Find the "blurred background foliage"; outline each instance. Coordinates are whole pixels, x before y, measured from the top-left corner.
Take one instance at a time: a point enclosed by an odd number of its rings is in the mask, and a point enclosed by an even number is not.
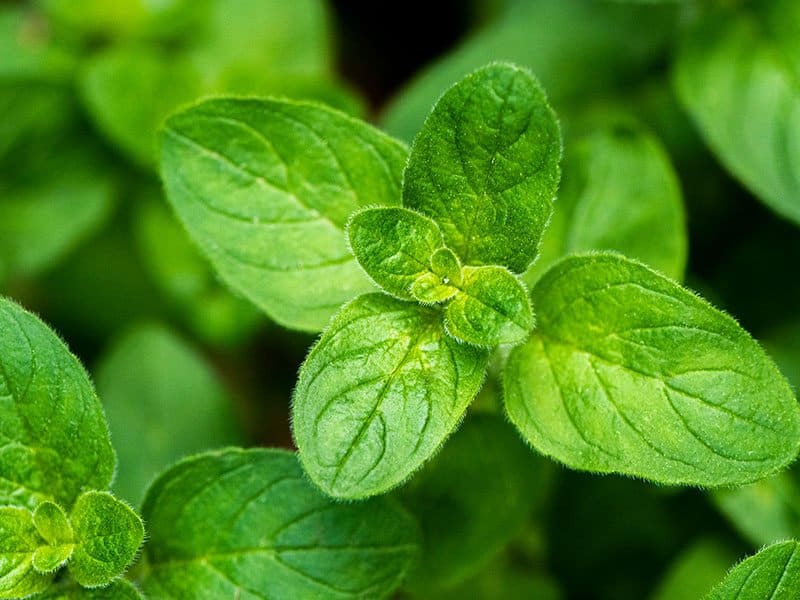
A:
[[[210,94],[278,95],[320,101],[373,122],[409,143],[438,96],[462,75],[492,60],[511,60],[530,67],[541,79],[562,121],[565,142],[564,181],[542,259],[525,277],[532,284],[551,261],[567,251],[609,247],[634,255],[698,290],[731,313],[768,348],[796,389],[800,384],[800,175],[800,149],[794,148],[795,171],[776,163],[775,149],[759,138],[734,149],[714,116],[759,114],[759,126],[773,128],[768,109],[775,96],[789,106],[785,123],[800,140],[800,88],[780,86],[780,73],[800,74],[800,3],[784,0],[765,2],[629,2],[594,0],[488,0],[388,3],[336,0],[35,0],[0,2],[0,290],[43,316],[93,371],[120,458],[115,491],[136,504],[154,473],[184,454],[232,443],[292,447],[287,414],[297,369],[314,337],[283,330],[223,286],[167,208],[156,172],[155,132],[163,118],[179,105]],[[800,474],[794,469],[740,490],[665,489],[630,479],[570,472],[531,453],[503,419],[499,384],[491,376],[459,432],[438,457],[397,494],[425,527],[424,555],[400,596],[428,598],[575,598],[681,600],[700,596],[740,557],[771,541],[800,535]],[[724,91],[733,67],[755,74],[745,98],[709,107],[708,80]],[[764,32],[787,60],[780,63],[758,44]],[[758,82],[761,73],[776,73],[777,83]],[[776,192],[794,184],[795,195]]]

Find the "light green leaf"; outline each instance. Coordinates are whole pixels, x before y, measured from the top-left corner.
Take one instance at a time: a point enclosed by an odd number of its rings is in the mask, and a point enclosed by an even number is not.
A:
[[[71,580],[63,580],[56,584],[51,586],[41,595],[36,597],[36,600],[144,600],[144,598],[133,584],[123,579],[116,579],[110,585],[100,588],[85,588]]]
[[[115,459],[101,405],[84,369],[59,338],[40,320],[9,300],[0,298],[0,437],[0,504],[34,507],[42,501],[51,500],[63,506],[71,506],[82,491],[93,488],[107,489],[114,471]]]
[[[33,514],[33,522],[38,533],[48,545],[41,545],[35,552],[33,556],[33,566],[39,573],[50,573],[55,571],[66,563],[71,556],[74,548],[73,531],[65,513],[58,505],[51,502],[43,502],[37,506]]]
[[[526,339],[534,325],[534,318],[527,290],[515,276],[503,267],[465,267],[463,271],[463,284],[453,299],[445,308],[445,327],[448,333],[458,339],[476,345],[490,347],[500,344],[516,344]]]
[[[360,121],[318,105],[273,100],[221,99],[204,101],[171,117],[162,131],[161,169],[170,201],[189,232],[227,284],[247,297],[281,324],[294,328],[318,332],[344,302],[373,288],[347,249],[343,226],[353,211],[366,204],[398,204],[406,150],[402,145]]]
[[[71,512],[70,517],[75,537],[75,546],[73,554],[68,565],[69,573],[84,587],[96,587],[106,585],[122,573],[133,560],[144,536],[144,527],[140,518],[131,508],[107,492],[91,491],[80,495]]]
[[[453,297],[463,283],[462,267],[458,258],[449,248],[441,247],[434,251],[429,260],[429,271],[418,276],[411,286],[411,295],[420,302],[429,304],[443,302]]]
[[[160,476],[149,491],[142,510],[149,529],[149,541],[145,548],[147,563],[144,591],[149,597],[166,599],[198,598],[227,600],[234,597],[276,600],[302,598],[383,598],[398,586],[418,550],[418,528],[413,519],[388,497],[361,503],[335,503],[310,484],[293,453],[277,450],[226,450],[185,459]]]
[[[558,259],[569,253],[591,250],[614,250],[639,260],[677,280],[682,279],[687,253],[686,226],[679,183],[668,156],[658,140],[632,121],[616,119],[614,123],[595,127],[568,147],[563,168],[563,177],[552,221],[545,234],[540,258],[526,274],[524,279],[531,285]]]
[[[447,283],[460,287],[463,283],[462,266],[456,254],[448,248],[443,247],[436,250],[430,258],[430,267],[433,273],[447,280]]]
[[[39,573],[46,574],[53,573],[65,565],[72,555],[74,548],[74,544],[60,544],[58,545],[44,545],[37,548],[33,555],[32,564],[34,569]]]
[[[711,498],[721,513],[725,515],[738,531],[756,547],[800,535],[800,486],[795,480],[796,474],[790,471],[781,473],[746,486],[730,489],[720,489],[711,491]]]
[[[431,255],[443,245],[442,235],[434,221],[413,211],[399,207],[369,208],[356,212],[348,222],[347,229],[351,250],[361,266],[372,280],[387,292],[401,299],[414,300],[410,290],[415,281],[421,276],[431,271]]]
[[[92,58],[85,67],[80,82],[83,100],[90,115],[107,138],[125,152],[130,159],[145,167],[152,168],[156,162],[156,132],[168,114],[180,105],[196,98],[202,94],[200,78],[192,65],[187,62],[145,47],[131,48],[114,48],[103,52]]]
[[[181,457],[204,450],[241,441],[241,436],[231,409],[232,401],[213,371],[198,353],[167,328],[154,324],[144,324],[133,329],[117,340],[102,359],[96,371],[97,387],[104,404],[119,460],[118,476],[114,484],[114,492],[137,505],[142,501],[147,486],[159,472]]]
[[[341,310],[312,350],[301,369],[293,400],[293,430],[302,463],[310,478],[328,494],[342,498],[363,498],[384,492],[398,485],[430,458],[457,425],[465,410],[480,388],[488,359],[487,352],[457,342],[444,333],[440,311],[378,294],[360,296]]]
[[[775,472],[794,460],[800,444],[800,410],[790,387],[761,348],[734,320],[685,289],[639,263],[612,253],[570,257],[553,267],[533,289],[533,303],[537,307],[538,327],[530,341],[511,352],[504,376],[507,410],[513,422],[537,450],[574,468],[631,475],[669,484],[717,486],[751,482]]]
[[[26,509],[3,506],[0,510],[0,598],[22,598],[45,589],[53,577],[35,572],[32,564],[34,552],[44,542],[39,536],[33,524],[32,514]]]
[[[720,584],[715,587],[703,600],[732,600],[741,599],[764,600],[793,600],[800,589],[800,544],[795,541],[787,541],[771,545],[734,567]]]
[[[405,586],[421,597],[435,597],[434,592],[452,586],[475,573],[522,531],[530,516],[542,477],[544,459],[536,460],[511,426],[499,416],[486,414],[471,416],[434,459],[427,464],[401,491],[402,500],[422,526],[424,542],[421,555]]]
[[[686,36],[677,60],[675,82],[679,97],[713,151],[725,166],[772,209],[800,224],[800,43],[800,4],[792,0],[777,0],[769,3],[756,3],[756,12],[732,12],[728,15],[714,14]]]
[[[523,272],[535,258],[541,237],[552,212],[552,201],[558,185],[561,138],[556,116],[548,104],[543,89],[527,70],[508,64],[493,64],[475,72],[448,90],[437,103],[415,140],[404,177],[403,204],[433,218],[439,225],[447,245],[468,265],[501,264],[516,272]]]
[[[730,550],[718,541],[714,539],[701,539],[696,542],[680,553],[670,566],[662,579],[651,596],[649,600],[685,600],[691,598],[701,598],[710,591],[719,580],[727,573],[729,566],[736,558]]]

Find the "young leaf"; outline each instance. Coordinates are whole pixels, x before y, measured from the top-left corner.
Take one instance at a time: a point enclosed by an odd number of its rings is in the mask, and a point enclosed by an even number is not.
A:
[[[74,548],[74,540],[72,528],[65,513],[58,505],[51,502],[43,502],[37,506],[33,514],[33,522],[39,534],[47,544],[39,547],[35,552],[33,558],[34,569],[41,573],[51,573],[64,565],[71,556]]]
[[[96,587],[106,585],[123,572],[132,561],[144,537],[144,527],[140,518],[132,509],[108,492],[90,491],[81,495],[76,502],[70,514],[70,518],[75,538],[75,548],[68,565],[69,571],[78,583],[86,587]]]
[[[458,339],[475,345],[492,347],[498,344],[512,344],[521,342],[529,335],[534,323],[533,314],[527,290],[515,276],[502,267],[465,267],[463,284],[453,299],[445,308],[445,326],[448,333]]]
[[[796,223],[800,223],[800,79],[800,49],[796,41],[800,36],[800,4],[793,0],[777,0],[773,2],[755,3],[755,13],[733,12],[729,15],[714,15],[687,35],[678,57],[675,72],[675,83],[679,97],[714,152],[725,166],[771,208]]]
[[[3,401],[0,405],[0,504],[34,507],[42,501],[51,500],[63,506],[71,506],[80,493],[87,488],[108,488],[114,471],[115,458],[102,408],[84,369],[59,338],[40,320],[9,300],[0,297],[0,397]]]
[[[231,410],[231,399],[209,366],[194,350],[167,328],[153,324],[145,324],[130,330],[111,347],[97,368],[97,387],[103,401],[119,461],[118,476],[114,483],[114,492],[137,505],[142,501],[147,486],[157,474],[178,458],[210,448],[219,447],[241,441],[241,435]]]
[[[758,344],[729,317],[690,292],[639,263],[612,253],[570,257],[553,267],[534,288],[533,300],[538,312],[538,327],[530,341],[511,352],[505,373],[506,406],[511,419],[537,450],[574,468],[627,474],[665,483],[717,486],[750,482],[779,470],[796,457],[800,443],[800,410],[790,387]]]
[[[302,463],[310,478],[328,494],[342,498],[362,498],[382,493],[399,484],[431,457],[457,425],[465,410],[480,388],[488,359],[486,351],[460,344],[444,333],[439,310],[397,300],[382,294],[360,296],[341,310],[312,350],[301,369],[293,400],[293,430]]]
[[[540,258],[526,274],[525,279],[531,285],[558,259],[569,253],[592,250],[613,250],[640,260],[676,280],[682,279],[686,260],[686,225],[679,182],[667,154],[657,139],[632,121],[616,119],[612,123],[595,127],[587,134],[577,140],[566,153],[561,184],[552,221],[545,234]]]
[[[148,569],[142,586],[149,597],[166,599],[243,597],[270,599],[316,598],[380,598],[389,595],[398,586],[418,550],[418,529],[415,522],[394,502],[386,497],[362,503],[335,503],[310,484],[294,455],[283,450],[226,450],[193,457],[178,463],[159,477],[148,492],[142,511],[149,528],[149,541],[145,548]]]
[[[427,464],[401,491],[401,500],[422,525],[424,543],[421,554],[405,585],[421,598],[435,597],[435,592],[452,586],[476,572],[522,530],[529,517],[543,479],[545,460],[532,455],[513,428],[499,416],[486,414],[471,416],[434,459]]]
[[[22,598],[40,591],[48,586],[53,577],[37,572],[33,566],[33,555],[37,548],[44,543],[34,527],[31,513],[26,509],[3,506],[0,510],[0,598]]]
[[[404,177],[403,204],[433,218],[440,227],[446,243],[468,265],[503,265],[518,273],[523,272],[536,256],[541,236],[552,213],[552,201],[558,185],[561,138],[557,120],[540,85],[527,70],[508,64],[493,64],[475,72],[455,85],[442,96],[416,137]]]
[[[436,223],[427,217],[400,207],[370,208],[355,213],[348,223],[347,231],[351,249],[359,263],[371,279],[388,293],[405,300],[412,300],[416,297],[409,291],[418,278],[430,272],[432,254],[443,245],[442,236]]]
[[[144,600],[144,598],[133,584],[123,579],[116,579],[107,586],[99,588],[85,588],[70,580],[62,580],[46,589],[44,593],[36,597],[36,600]]]
[[[161,170],[169,199],[188,231],[227,283],[285,326],[312,331],[320,331],[341,304],[373,287],[347,249],[343,228],[352,211],[366,204],[399,204],[400,183],[407,152],[401,144],[359,121],[318,105],[273,100],[219,99],[205,101],[171,116],[161,134]]]
[[[769,546],[736,566],[728,573],[724,580],[707,595],[703,600],[734,600],[742,598],[780,600],[791,600],[797,597],[797,592],[800,587],[800,544],[795,541],[786,541]]]

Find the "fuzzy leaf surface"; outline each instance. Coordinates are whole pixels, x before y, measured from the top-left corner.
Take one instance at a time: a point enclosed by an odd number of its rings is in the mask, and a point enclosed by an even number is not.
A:
[[[406,300],[415,299],[409,290],[418,278],[430,272],[432,254],[443,245],[443,239],[438,227],[434,221],[413,211],[399,207],[365,209],[358,212],[350,219],[347,229],[351,249],[359,263],[373,281],[391,295]]]
[[[783,216],[800,224],[800,42],[800,4],[792,0],[780,0],[767,3],[757,3],[754,12],[739,11],[724,15],[714,14],[686,36],[677,60],[675,78],[678,95],[709,145],[723,164],[768,206]]]
[[[800,588],[800,544],[795,541],[786,541],[769,546],[734,567],[727,575],[724,580],[707,595],[703,600],[734,600],[742,598],[772,600],[791,600],[797,597],[797,593]]]
[[[395,205],[400,203],[400,183],[407,152],[403,145],[366,124],[319,105],[273,100],[239,99],[214,99],[199,103],[170,117],[161,132],[161,171],[169,199],[187,230],[229,286],[246,296],[280,324],[301,330],[320,331],[340,305],[373,287],[348,250],[343,229],[353,211],[364,205]]]
[[[488,359],[486,351],[459,343],[444,333],[439,310],[397,300],[382,294],[368,294],[360,297],[343,308],[311,351],[300,372],[293,403],[293,430],[301,461],[310,478],[328,494],[343,498],[362,498],[385,492],[403,481],[429,458],[456,427],[466,408],[480,388]]]
[[[617,122],[596,126],[570,146],[565,155],[562,180],[552,220],[545,234],[540,258],[526,274],[524,279],[531,285],[557,260],[570,253],[594,250],[612,250],[642,261],[673,279],[682,280],[687,254],[687,234],[680,185],[667,153],[657,139],[634,122],[621,119]]]
[[[513,350],[504,373],[507,410],[512,420],[535,448],[573,468],[626,474],[669,484],[716,486],[746,483],[769,475],[795,459],[800,443],[800,410],[791,388],[759,345],[735,321],[686,289],[641,264],[613,253],[570,257],[553,267],[532,291],[538,319],[537,330],[527,343]]]
[[[520,281],[504,267],[465,267],[463,271],[463,282],[455,296],[445,309],[445,325],[448,333],[459,340],[480,346],[492,347],[498,344],[510,344],[522,342],[529,334],[533,327],[534,321],[532,309],[527,291]]]
[[[52,577],[38,573],[33,566],[33,556],[38,547],[44,544],[33,524],[32,514],[27,509],[3,506],[0,510],[0,598],[22,598],[40,591],[48,586]]]
[[[94,587],[106,585],[122,573],[132,561],[144,537],[144,526],[140,518],[131,508],[108,492],[89,491],[80,496],[72,509],[70,516],[75,538],[75,548],[68,566],[70,572],[77,582],[86,587]]]
[[[49,587],[42,595],[36,597],[36,600],[144,600],[144,598],[134,585],[123,579],[117,579],[107,586],[96,588],[85,588],[70,580],[62,581]]]
[[[50,500],[69,508],[84,489],[105,489],[110,484],[115,466],[115,458],[102,408],[84,368],[52,330],[36,317],[8,299],[0,298],[0,504],[34,507],[43,500]]]
[[[536,257],[541,237],[552,212],[552,202],[560,177],[561,137],[557,119],[536,79],[527,70],[508,64],[494,64],[474,72],[448,90],[438,102],[415,139],[404,178],[403,204],[433,218],[441,228],[447,246],[453,249],[465,265],[502,265],[518,273],[523,272]]]
[[[398,586],[418,550],[418,529],[414,520],[391,499],[382,498],[363,503],[335,503],[310,484],[294,454],[279,450],[227,450],[196,456],[180,462],[159,477],[149,491],[142,510],[149,529],[149,541],[145,548],[149,569],[143,584],[148,597],[170,599],[203,597],[212,600],[237,597],[243,600],[311,598],[331,599],[380,598],[390,594]]]
[[[74,548],[72,528],[65,513],[58,505],[51,502],[43,502],[36,507],[33,514],[33,522],[39,534],[47,544],[39,547],[35,552],[33,558],[33,565],[36,570],[42,573],[51,573],[64,565],[71,556]]]

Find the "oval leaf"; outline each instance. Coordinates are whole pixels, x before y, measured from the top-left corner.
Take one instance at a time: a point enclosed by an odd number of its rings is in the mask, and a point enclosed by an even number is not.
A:
[[[527,70],[508,64],[495,64],[474,72],[444,94],[416,137],[405,174],[402,203],[431,217],[439,224],[447,244],[468,265],[504,265],[519,274],[535,259],[541,236],[552,212],[552,201],[558,185],[561,142],[559,125],[540,85]]]
[[[363,295],[343,308],[311,351],[300,372],[293,403],[293,431],[303,464],[310,478],[329,495],[345,498],[360,498],[382,493],[399,484],[428,459],[456,427],[466,408],[480,388],[488,359],[485,351],[460,344],[445,334],[441,322],[441,313],[436,309],[400,301],[381,294]]]
[[[37,549],[45,543],[38,534],[33,524],[32,514],[26,509],[3,506],[0,510],[0,598],[23,598],[45,589],[52,579],[52,575],[44,575],[36,571],[33,566],[33,556]]]
[[[216,99],[202,102],[170,117],[161,133],[161,170],[169,200],[193,239],[208,257],[224,281],[284,326],[311,331],[321,330],[334,312],[345,302],[373,287],[348,251],[344,234],[345,223],[354,210],[368,204],[398,204],[406,149],[401,144],[364,123],[319,105],[272,100],[240,99]]]
[[[309,483],[295,456],[282,450],[228,450],[187,458],[160,476],[149,490],[142,510],[149,527],[149,541],[145,548],[149,567],[143,586],[148,597],[168,599],[191,598],[225,599],[237,597],[284,599],[307,598],[381,598],[391,593],[399,584],[418,549],[418,529],[415,522],[391,499],[378,499],[363,503],[334,503]]]
[[[445,326],[448,333],[456,338],[465,342],[481,346],[491,347],[501,343],[510,344],[522,342],[529,334],[534,324],[533,314],[527,290],[515,276],[502,267],[465,267],[463,271],[464,281],[458,292],[445,309]]]
[[[57,545],[71,543],[73,540],[73,531],[66,515],[62,509],[58,505],[51,502],[43,502],[37,506],[33,514],[33,522],[39,534],[48,544]]]
[[[9,300],[0,298],[0,396],[3,400],[0,404],[0,503],[34,508],[40,501],[51,500],[70,508],[82,490],[93,488],[102,489],[109,487],[115,467],[115,458],[102,408],[85,370],[60,339],[40,320]]]
[[[434,221],[410,210],[398,207],[385,208],[370,208],[357,212],[349,221],[347,231],[351,249],[362,268],[373,281],[391,295],[407,300],[414,300],[410,290],[415,281],[421,276],[430,272],[432,254],[443,245],[442,235]]]
[[[758,344],[732,319],[698,297],[641,264],[611,253],[565,258],[542,278],[532,293],[538,313],[538,329],[528,343],[513,350],[504,375],[507,412],[523,434],[539,451],[578,469],[621,473],[665,483],[710,486],[747,483],[775,472],[793,460],[800,444],[800,410],[790,387]]]
[[[133,560],[144,536],[144,527],[141,520],[133,510],[108,492],[91,491],[80,496],[72,509],[70,517],[75,537],[75,547],[68,569],[77,582],[86,587],[95,587],[109,584],[111,580],[120,575]]]
[[[771,545],[734,567],[720,584],[707,595],[703,600],[734,600],[738,599],[769,600],[794,600],[800,588],[800,544],[794,540]]]
[[[793,0],[778,0],[774,2],[754,3],[758,10],[751,14],[737,11],[729,16],[716,14],[687,35],[678,57],[675,73],[675,82],[679,98],[722,163],[771,208],[800,224],[800,44],[800,4]]]
[[[46,574],[54,572],[66,564],[73,552],[74,548],[74,544],[61,544],[59,545],[46,545],[38,547],[33,555],[32,563],[35,570],[40,573]]]

